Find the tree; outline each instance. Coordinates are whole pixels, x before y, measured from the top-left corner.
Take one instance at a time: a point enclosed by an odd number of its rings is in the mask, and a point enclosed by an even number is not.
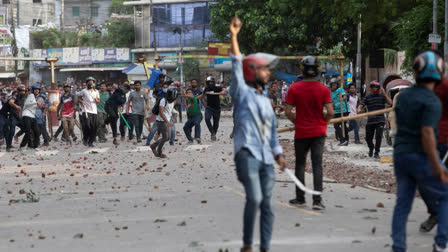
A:
[[[126,6],[122,3],[126,1],[127,0],[112,0],[110,5],[109,8],[109,12],[110,14],[114,13],[119,14],[133,14],[133,7],[131,6]]]

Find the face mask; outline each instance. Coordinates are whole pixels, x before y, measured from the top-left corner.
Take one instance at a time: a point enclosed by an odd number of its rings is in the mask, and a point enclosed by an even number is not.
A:
[[[168,89],[163,89],[163,92],[166,93],[167,93]]]
[[[90,84],[87,84],[87,89],[91,89],[92,88],[92,84],[88,83]]]

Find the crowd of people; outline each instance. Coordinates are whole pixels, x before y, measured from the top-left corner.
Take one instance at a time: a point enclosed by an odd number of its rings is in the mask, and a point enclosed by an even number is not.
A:
[[[202,90],[199,80],[192,79],[186,87],[182,87],[178,81],[173,81],[165,75],[160,75],[158,83],[154,89],[143,88],[140,81],[125,81],[121,84],[98,81],[91,76],[84,82],[75,83],[71,75],[63,85],[58,84],[59,98],[59,103],[56,109],[56,115],[61,124],[53,136],[49,134],[46,125],[50,107],[48,96],[43,83],[32,85],[29,89],[22,85],[16,88],[2,89],[0,99],[0,144],[5,144],[8,152],[13,150],[12,140],[24,135],[18,149],[27,148],[37,149],[40,145],[48,146],[50,141],[58,141],[59,135],[61,140],[71,146],[78,138],[75,132],[75,127],[79,127],[81,134],[81,143],[86,146],[91,147],[108,141],[106,136],[109,130],[112,134],[112,144],[117,145],[126,139],[135,140],[139,143],[146,137],[146,146],[150,146],[156,157],[167,157],[162,152],[164,143],[168,141],[173,146],[176,136],[175,124],[178,118],[182,124],[182,111],[185,107],[187,118],[183,130],[188,141],[186,144],[201,143],[201,123],[204,117],[211,136],[211,141],[216,141],[221,113],[221,96],[227,92],[222,83],[218,84],[212,76],[206,77],[205,86]],[[148,136],[144,135],[144,124],[148,131]],[[21,130],[16,135],[16,126]],[[194,127],[194,139],[191,133]],[[152,139],[157,140],[151,144]]]

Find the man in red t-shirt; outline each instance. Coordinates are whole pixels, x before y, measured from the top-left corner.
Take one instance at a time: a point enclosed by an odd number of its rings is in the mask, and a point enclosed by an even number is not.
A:
[[[307,56],[302,61],[300,66],[304,76],[304,80],[293,84],[289,90],[285,102],[287,106],[285,106],[285,112],[289,120],[295,124],[295,149],[296,159],[295,176],[304,184],[306,157],[308,152],[311,148],[311,156],[315,191],[323,191],[323,178],[322,159],[327,127],[327,122],[333,117],[334,113],[330,91],[326,86],[315,80],[319,73],[320,66],[317,57]],[[304,206],[306,203],[303,191],[296,187],[296,198],[291,200],[290,203]],[[313,195],[313,210],[324,210],[325,208],[320,195]],[[296,114],[292,113],[292,107],[296,107]],[[325,106],[327,113],[322,113]]]
[[[437,148],[440,157],[443,161],[448,149],[448,80],[446,77],[442,77],[442,80],[440,84],[436,86],[435,90],[434,90],[442,105],[442,112],[438,127],[438,132],[439,134]],[[420,231],[424,233],[429,232],[437,225],[437,220],[438,210],[437,203],[427,199],[425,195],[425,191],[423,191],[419,187],[419,192],[427,207],[427,210],[430,215],[428,219],[420,225]],[[445,166],[448,164],[445,162]]]
[[[72,136],[74,142],[76,137],[75,137],[73,133],[74,131],[74,126],[75,108],[74,110],[75,99],[73,95],[71,93],[71,88],[72,87],[65,83],[64,88],[64,94],[61,96],[59,104],[57,109],[58,115],[58,119],[63,121],[62,122],[63,127],[64,131],[64,134],[68,144],[72,145],[71,144],[70,136]]]

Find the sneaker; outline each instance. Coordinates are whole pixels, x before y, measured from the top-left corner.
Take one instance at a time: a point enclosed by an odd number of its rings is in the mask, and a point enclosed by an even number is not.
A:
[[[357,140],[356,139],[355,144],[362,144],[361,141]]]
[[[305,199],[298,199],[296,198],[289,201],[289,203],[293,205],[301,206],[305,206],[306,204],[306,203]]]
[[[85,140],[83,140],[83,145],[85,146],[89,146],[88,142]]]
[[[174,143],[170,142],[170,144],[169,142],[170,146],[174,146]]]
[[[348,141],[344,141],[339,144],[337,145],[340,146],[348,146],[349,142]]]
[[[113,143],[115,145],[119,145],[119,143],[116,138],[115,140],[114,138]]]
[[[437,224],[437,216],[435,215],[430,215],[428,219],[420,225],[420,232],[425,233],[430,232]]]
[[[437,244],[434,244],[433,247],[433,252],[448,252],[448,247],[444,248],[439,247]]]
[[[108,142],[107,141],[107,139],[100,139],[99,142],[102,143]]]
[[[211,135],[211,141],[216,141],[217,139],[216,140],[216,135]]]
[[[58,138],[55,136],[54,135],[53,140],[56,142],[58,142]]]
[[[95,147],[93,143],[89,143],[88,146],[89,147]]]
[[[193,145],[195,143],[192,141],[188,141],[187,145]]]
[[[7,147],[6,150],[6,152],[11,152],[11,148],[9,147]]]
[[[125,137],[123,136],[121,136],[120,140],[123,141],[125,140]]]
[[[165,154],[161,153],[159,155],[160,158],[167,158],[167,156]]]
[[[72,139],[74,143],[77,139],[77,138],[76,136],[72,138]]]
[[[253,251],[250,245],[244,245],[240,250],[240,252],[252,252]]]
[[[373,157],[373,149],[371,149],[370,151],[369,149],[369,154],[368,155],[369,157]]]
[[[380,159],[379,153],[375,153],[374,156],[375,159]]]
[[[201,144],[201,140],[202,139],[198,138],[193,139],[199,144]]]
[[[138,143],[142,142],[142,140],[138,138],[137,141]]]
[[[312,209],[315,210],[325,210],[325,206],[323,205],[321,201],[314,201],[313,204]]]
[[[44,142],[43,145],[44,146],[49,146],[49,143],[48,142]]]

